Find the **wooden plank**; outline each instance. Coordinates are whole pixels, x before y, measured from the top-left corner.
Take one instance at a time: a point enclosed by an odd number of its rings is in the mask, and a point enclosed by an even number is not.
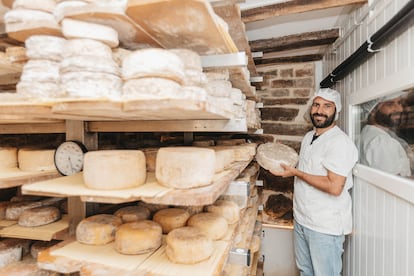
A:
[[[323,56],[322,54],[311,54],[309,55],[289,56],[285,57],[265,58],[259,59],[255,59],[255,64],[256,62],[257,67],[267,66],[275,64],[288,63],[300,63],[314,61],[322,60]]]
[[[142,27],[138,25],[126,15],[124,11],[114,9],[113,6],[110,10],[106,7],[90,4],[78,7],[67,7],[62,12],[63,17],[109,26],[115,29],[118,33],[121,47],[133,50],[142,48],[151,47],[163,48],[163,46],[153,37],[146,32]]]
[[[62,235],[62,233],[68,229],[69,225],[69,221],[67,216],[63,215],[61,219],[55,222],[46,225],[35,227],[23,227],[17,224],[14,224],[10,226],[0,229],[0,236],[3,237],[38,240],[49,241],[56,238],[58,235]]]
[[[17,168],[11,168],[9,169],[4,169],[0,171],[0,187],[1,189],[21,186],[22,185],[39,181],[51,179],[56,178],[61,176],[56,170],[50,171],[39,171],[35,172],[23,171]]]
[[[27,119],[5,120],[3,117],[0,122],[1,122],[0,127],[0,134],[24,134],[47,133],[65,133],[65,122],[61,120],[34,119],[32,120]]]
[[[239,51],[228,33],[219,23],[209,2],[204,0],[172,0],[168,1],[164,0],[133,0],[128,2],[126,14],[152,36],[156,38],[165,48],[185,48],[190,49],[200,54],[229,53]]]
[[[285,2],[271,5],[263,6],[242,11],[241,14],[243,22],[246,23],[267,19],[272,17],[305,12],[343,6],[350,5],[360,5],[364,4],[368,2],[367,0],[344,0],[340,1],[334,0],[315,0],[311,1],[303,0],[294,0]]]

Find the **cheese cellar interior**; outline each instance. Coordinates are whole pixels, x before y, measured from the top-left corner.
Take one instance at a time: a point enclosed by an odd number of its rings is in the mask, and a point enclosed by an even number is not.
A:
[[[335,87],[341,94],[343,105],[338,124],[358,145],[359,133],[365,122],[362,116],[365,102],[402,90],[406,94],[404,118],[398,133],[412,149],[412,103],[414,60],[411,56],[406,62],[400,57],[394,71],[384,69],[383,79],[366,74],[364,70],[379,72],[380,55],[398,55],[397,47],[412,51],[412,20],[403,20],[413,12],[412,1],[396,4],[391,1],[345,1],[341,4],[323,0],[306,3],[299,1],[177,0],[81,0],[2,0],[1,5],[3,31],[0,43],[0,275],[298,275],[293,248],[293,214],[294,178],[275,176],[282,163],[295,167],[299,161],[302,137],[313,128],[304,118],[309,101],[320,87]],[[375,267],[375,260],[370,260],[364,269],[357,259],[373,248],[358,235],[371,227],[364,224],[364,196],[369,197],[365,182],[381,178],[376,170],[358,163],[353,171],[355,187],[349,191],[353,199],[354,230],[345,243],[343,275],[363,275]],[[341,12],[332,28],[319,23],[318,30],[283,36],[283,27],[292,15],[298,22],[307,20],[306,15],[321,10]],[[414,187],[411,179],[384,175],[403,187],[395,196],[402,199],[407,218],[412,210]],[[368,28],[377,40],[368,38],[368,56],[349,61],[365,38],[351,42],[346,39],[356,39],[358,28]],[[378,23],[370,12],[379,15],[391,7],[394,12]],[[414,245],[410,237],[403,260],[410,260]],[[265,34],[270,25],[281,26],[280,33]],[[381,191],[394,195],[394,189],[378,183]],[[409,275],[413,264],[402,262],[408,271],[391,275]],[[388,46],[400,38],[402,46]],[[379,48],[396,47],[380,53]],[[396,242],[383,247],[394,249]],[[265,23],[280,18],[281,22]],[[376,29],[369,29],[375,20]],[[359,25],[348,22],[361,20]],[[392,35],[384,27],[394,30]]]

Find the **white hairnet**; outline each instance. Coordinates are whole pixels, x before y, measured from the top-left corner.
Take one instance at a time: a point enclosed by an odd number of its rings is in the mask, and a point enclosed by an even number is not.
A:
[[[335,120],[339,119],[338,118],[338,113],[341,111],[342,107],[341,101],[341,97],[339,92],[333,89],[329,88],[322,88],[318,90],[318,92],[309,100],[308,105],[308,107],[304,115],[305,119],[309,122],[311,121],[310,118],[310,110],[314,99],[318,97],[320,97],[328,101],[330,101],[334,103],[336,108]]]

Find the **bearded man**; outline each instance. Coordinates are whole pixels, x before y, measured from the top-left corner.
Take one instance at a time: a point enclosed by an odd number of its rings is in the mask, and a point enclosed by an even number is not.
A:
[[[408,144],[401,138],[397,136],[396,131],[401,122],[403,112],[402,97],[404,92],[397,92],[390,95],[365,103],[362,107],[368,114],[367,123],[362,130],[360,136],[360,145],[361,163],[380,170],[399,176],[408,177],[412,176],[410,160],[414,160],[412,151]]]
[[[339,92],[329,88],[319,90],[310,101],[309,109],[306,113],[312,122],[314,129],[306,134],[302,140],[298,164],[296,168],[282,164],[283,172],[270,171],[275,175],[285,177],[294,176],[294,200],[293,204],[294,220],[294,243],[296,264],[302,276],[310,276],[315,275],[324,276],[328,275],[332,276],[341,275],[343,246],[345,235],[352,232],[352,202],[349,190],[353,185],[352,170],[358,159],[358,151],[352,140],[335,124],[341,109],[341,100]]]

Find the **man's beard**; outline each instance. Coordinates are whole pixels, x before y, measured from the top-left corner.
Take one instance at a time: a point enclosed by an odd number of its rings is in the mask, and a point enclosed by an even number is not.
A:
[[[385,114],[381,112],[378,110],[375,115],[375,119],[376,123],[382,126],[389,128],[394,128],[400,125],[401,121],[401,113],[399,112],[389,114]],[[395,115],[400,115],[398,119],[394,119],[391,117]]]
[[[334,114],[330,116],[325,115],[316,113],[312,114],[311,115],[311,120],[314,126],[314,127],[319,128],[326,128],[333,124],[335,118],[335,114]],[[323,121],[318,121],[313,117],[315,116],[322,116],[326,118],[326,120],[322,122]]]

